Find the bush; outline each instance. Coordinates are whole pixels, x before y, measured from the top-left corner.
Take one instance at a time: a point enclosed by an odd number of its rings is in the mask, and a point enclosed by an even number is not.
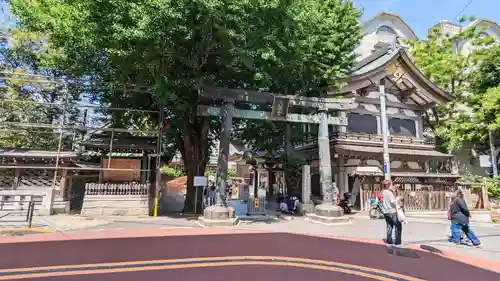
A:
[[[499,199],[500,199],[500,177],[495,177],[497,178],[491,178],[487,180],[487,184],[488,192],[490,198]]]
[[[228,179],[234,178],[236,175],[236,170],[232,168],[231,168],[229,169],[228,170]]]
[[[177,169],[166,166],[165,166],[160,169],[162,173],[168,176],[176,177],[180,177],[184,175],[184,171],[182,170]]]

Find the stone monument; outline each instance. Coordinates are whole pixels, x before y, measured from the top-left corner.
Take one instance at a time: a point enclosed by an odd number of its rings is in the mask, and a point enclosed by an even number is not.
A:
[[[314,205],[311,200],[311,181],[310,166],[305,164],[302,168],[302,203],[301,208],[302,213],[313,213],[314,211]]]

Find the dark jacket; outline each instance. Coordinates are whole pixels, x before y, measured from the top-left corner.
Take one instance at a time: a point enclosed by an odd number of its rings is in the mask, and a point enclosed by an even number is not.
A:
[[[464,199],[462,198],[456,198],[450,206],[451,220],[453,223],[468,224],[469,224],[470,213],[466,203]]]

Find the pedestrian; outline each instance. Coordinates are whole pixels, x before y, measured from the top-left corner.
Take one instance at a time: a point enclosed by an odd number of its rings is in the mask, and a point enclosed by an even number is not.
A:
[[[381,205],[381,209],[385,219],[386,223],[386,242],[388,246],[402,247],[402,222],[398,218],[398,205],[397,200],[395,194],[395,188],[391,180],[385,180],[382,182],[383,188],[382,194],[383,200]],[[395,239],[393,239],[393,232],[395,232]]]
[[[331,185],[332,194],[333,196],[332,200],[334,205],[337,205],[339,202],[339,195],[340,191],[335,182],[332,182]]]
[[[462,243],[461,238],[463,232],[472,243],[475,246],[479,246],[481,243],[479,239],[476,235],[472,230],[470,226],[470,221],[471,215],[467,205],[464,199],[463,191],[459,188],[457,190],[450,206],[449,214],[449,218],[451,221],[451,237],[449,241],[453,243],[460,244]]]
[[[208,190],[209,196],[209,205],[211,206],[215,204],[216,199],[216,195],[217,189],[215,183],[212,181],[209,186],[209,192]]]

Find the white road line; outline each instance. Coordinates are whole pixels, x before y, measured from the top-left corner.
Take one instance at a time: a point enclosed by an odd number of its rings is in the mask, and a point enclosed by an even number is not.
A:
[[[107,229],[94,229],[88,230],[91,232],[109,231],[122,230],[126,229],[124,228],[111,228]]]
[[[190,229],[195,227],[187,226],[171,226],[169,227],[162,227],[159,229]]]

